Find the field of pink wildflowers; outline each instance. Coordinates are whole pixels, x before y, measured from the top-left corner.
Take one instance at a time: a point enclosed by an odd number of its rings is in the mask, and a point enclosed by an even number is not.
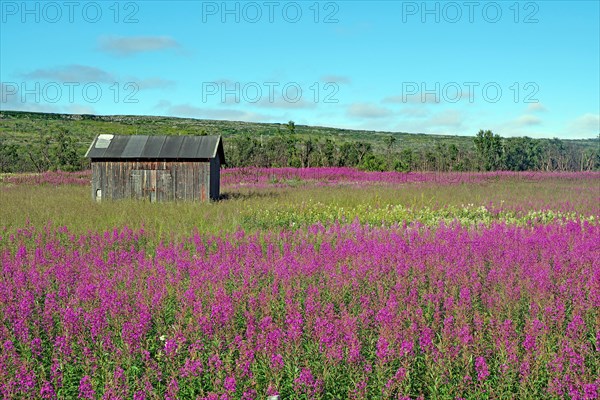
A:
[[[391,171],[381,172],[369,172],[347,167],[295,168],[260,168],[249,167],[245,168],[231,168],[223,171],[222,178],[225,187],[280,187],[311,184],[321,186],[344,185],[423,183],[431,182],[439,184],[481,183],[492,180],[507,179],[541,180],[558,179],[600,179],[600,172],[536,172],[532,171],[522,172],[503,171],[491,172],[412,172],[408,173]]]
[[[600,179],[600,172],[596,171],[586,172],[537,172],[533,171],[521,172],[502,171],[492,172],[446,172],[442,173],[428,172],[413,172],[409,173],[389,171],[385,172],[369,172],[347,167],[313,168],[263,168],[248,167],[244,168],[231,168],[223,169],[221,174],[222,184],[225,188],[233,188],[248,187],[255,188],[282,187],[304,185],[330,186],[347,185],[421,183],[432,182],[439,184],[477,183],[502,179],[544,180],[559,179]],[[53,185],[88,185],[91,178],[91,170],[76,172],[50,171],[39,174],[17,174],[5,176],[0,182],[16,185],[26,184],[31,185],[48,184]]]
[[[483,224],[458,222],[377,224],[325,221],[296,228],[245,230],[216,234],[196,231],[166,240],[150,231],[123,226],[107,231],[82,233],[72,227],[31,225],[0,227],[0,397],[8,399],[34,398],[53,399],[266,399],[268,395],[279,395],[281,399],[539,399],[598,399],[600,390],[600,225],[596,219],[580,219],[576,216],[516,224],[497,218]],[[296,172],[302,181],[368,184],[370,177],[359,172]],[[10,183],[16,185],[77,184],[86,176],[57,173]],[[257,182],[258,187],[296,179],[279,170],[279,178]],[[580,176],[532,176],[526,179],[572,179]],[[499,176],[483,175],[485,179],[514,179],[514,175]],[[226,185],[245,184],[242,174]],[[535,203],[522,206],[535,212]]]
[[[197,234],[177,243],[162,243],[150,251],[151,236],[125,228],[100,234],[73,235],[65,228],[24,228],[0,239],[3,284],[0,288],[0,376],[0,392],[4,398],[153,398],[254,399],[277,393],[283,398],[547,398],[596,399],[600,382],[600,226],[576,221],[522,228],[499,223],[480,229],[455,226],[372,228],[358,224],[309,227],[305,230],[246,234],[242,231],[220,237]]]

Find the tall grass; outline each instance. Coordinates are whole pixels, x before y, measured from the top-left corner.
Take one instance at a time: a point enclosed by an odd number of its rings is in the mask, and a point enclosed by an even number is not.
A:
[[[258,228],[252,222],[253,217],[268,212],[279,214],[288,210],[306,209],[308,205],[316,203],[337,208],[356,209],[366,205],[377,210],[399,205],[417,211],[425,208],[437,210],[471,204],[475,207],[484,206],[491,210],[511,210],[521,212],[536,210],[550,210],[575,213],[585,216],[600,216],[600,198],[597,181],[587,179],[551,179],[531,181],[507,178],[480,183],[464,183],[452,185],[428,183],[351,187],[347,186],[250,189],[225,189],[223,200],[215,203],[171,203],[155,204],[147,202],[130,200],[96,203],[91,201],[89,188],[85,186],[65,185],[34,185],[0,186],[0,228],[18,227],[29,223],[35,226],[45,226],[50,220],[55,226],[65,225],[75,233],[97,232],[127,225],[135,229],[141,228],[169,239],[183,235],[188,235],[197,230],[211,233],[232,232],[240,228],[253,230]]]

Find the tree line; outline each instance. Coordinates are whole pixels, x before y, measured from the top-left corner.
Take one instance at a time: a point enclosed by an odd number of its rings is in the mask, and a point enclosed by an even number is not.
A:
[[[398,143],[395,137],[390,135],[385,138],[383,148],[374,149],[370,143],[359,141],[336,142],[327,138],[303,138],[295,135],[293,121],[287,124],[287,131],[280,131],[276,135],[266,136],[237,135],[229,138],[224,142],[228,166],[239,167],[253,166],[268,167],[354,167],[371,171],[380,171],[393,170],[402,172],[419,171],[495,171],[500,170],[523,171],[587,171],[600,169],[600,149],[579,146],[557,139],[534,139],[527,137],[504,138],[487,130],[480,130],[475,137],[471,147],[449,144],[439,141],[433,147],[417,148]]]
[[[534,139],[527,137],[504,138],[488,130],[478,131],[470,146],[438,141],[432,146],[416,146],[398,141],[393,135],[388,135],[376,148],[369,142],[358,140],[335,140],[325,137],[314,137],[296,134],[295,122],[291,121],[273,134],[236,134],[225,137],[224,142],[227,167],[245,167],[249,166],[268,167],[354,167],[371,171],[393,170],[402,172],[421,171],[492,171],[501,170],[524,171],[587,171],[600,169],[600,146],[579,146],[572,142],[556,139]],[[67,129],[62,128],[50,133],[39,131],[31,137],[20,142],[10,141],[0,135],[0,172],[43,172],[49,170],[75,171],[89,168],[89,161],[83,157],[90,143],[79,143]]]
[[[0,172],[4,173],[23,172],[44,172],[50,170],[77,171],[89,168],[89,162],[84,158],[82,153],[83,147],[67,129],[60,129],[56,132],[50,133],[38,131],[36,135],[20,142],[10,141],[0,135]]]

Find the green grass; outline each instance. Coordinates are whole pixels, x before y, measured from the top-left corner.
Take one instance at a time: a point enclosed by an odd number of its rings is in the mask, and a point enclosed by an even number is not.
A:
[[[573,212],[587,216],[599,214],[597,183],[591,180],[551,180],[530,181],[511,179],[484,183],[473,183],[453,185],[440,185],[435,183],[386,186],[295,187],[270,189],[246,189],[224,190],[224,200],[212,203],[153,203],[129,200],[114,202],[93,203],[90,198],[90,188],[83,186],[66,186],[34,185],[10,186],[0,184],[0,228],[8,229],[22,227],[28,223],[40,227],[51,221],[54,226],[66,226],[74,233],[96,232],[127,226],[133,229],[143,228],[162,238],[169,239],[188,235],[195,230],[216,234],[232,232],[241,227],[250,231],[267,228],[282,228],[281,221],[265,219],[265,215],[284,215],[293,212],[302,215],[330,208],[338,213],[341,208],[352,220],[353,212],[366,213],[400,205],[413,211],[458,208],[471,204],[473,208],[492,204],[513,210],[528,211],[544,209]]]

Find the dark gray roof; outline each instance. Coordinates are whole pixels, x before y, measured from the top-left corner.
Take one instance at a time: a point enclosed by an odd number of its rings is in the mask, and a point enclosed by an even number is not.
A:
[[[86,153],[86,157],[94,159],[100,158],[123,159],[206,159],[215,158],[218,154],[221,158],[221,163],[225,163],[222,141],[220,136],[157,136],[135,135],[109,135],[103,134],[96,137]]]

